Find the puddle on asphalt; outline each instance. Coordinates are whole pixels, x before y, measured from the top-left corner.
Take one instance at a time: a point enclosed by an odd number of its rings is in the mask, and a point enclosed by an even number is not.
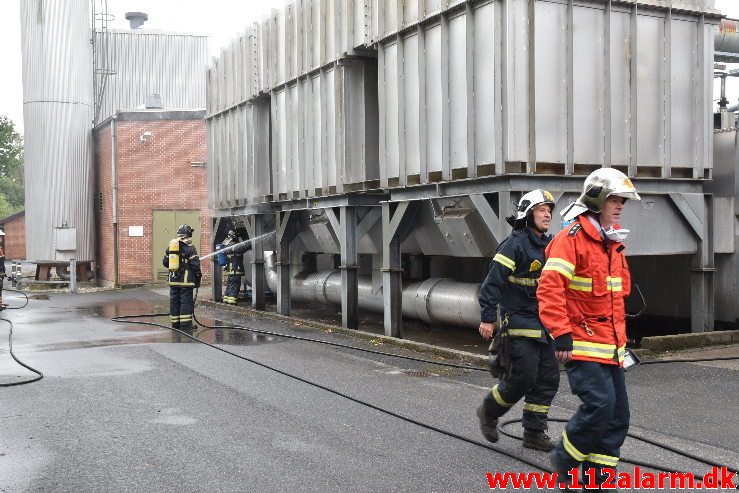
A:
[[[74,341],[50,344],[42,344],[34,346],[33,350],[38,352],[49,351],[77,349],[137,344],[164,343],[188,343],[195,342],[190,338],[182,334],[172,331],[156,333],[143,336],[139,336],[120,338],[114,338],[93,340],[81,341]]]
[[[161,314],[168,316],[169,310],[168,306],[160,305],[153,305],[149,303],[137,300],[124,300],[114,304],[110,303],[87,306],[80,306],[75,309],[81,312],[85,312],[91,315],[105,318],[109,318],[127,316],[153,314]]]
[[[28,295],[28,298],[32,300],[49,300],[49,295],[47,294],[34,294],[32,295]]]
[[[238,329],[201,329],[197,336],[201,340],[214,344],[246,346],[253,346],[278,342],[281,338],[262,334],[258,334]]]
[[[119,299],[94,304],[79,306],[70,310],[86,318],[111,319],[115,317],[130,316],[139,317],[126,320],[122,323],[115,323],[113,330],[121,335],[103,339],[92,339],[35,345],[35,351],[48,351],[136,344],[167,343],[193,343],[197,342],[186,334],[211,344],[226,345],[251,346],[279,342],[281,338],[235,329],[216,328],[210,329],[198,326],[184,333],[169,329],[169,303],[153,303],[136,299]],[[221,325],[228,325],[226,321],[198,316],[199,321],[208,326]],[[63,322],[63,315],[61,319],[49,317],[25,323],[40,324],[51,324]],[[49,299],[47,294],[34,295],[33,299]],[[163,327],[135,323],[136,321],[159,324]],[[157,314],[157,316],[144,316],[148,314]]]

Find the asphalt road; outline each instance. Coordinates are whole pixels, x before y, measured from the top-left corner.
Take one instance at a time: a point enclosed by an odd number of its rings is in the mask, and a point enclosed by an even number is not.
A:
[[[466,437],[469,442],[431,430],[198,343],[165,329],[109,321],[115,315],[167,311],[165,298],[146,289],[79,294],[41,295],[22,310],[0,312],[14,323],[14,352],[19,359],[45,373],[43,381],[0,389],[0,491],[15,492],[191,492],[489,492],[485,472],[535,470],[521,462],[473,443],[482,441],[473,412],[491,385],[490,375],[304,342],[227,330],[199,331],[194,335],[234,353],[409,418]],[[683,364],[641,366],[628,374],[632,414],[632,432],[739,468],[739,365],[735,363]],[[419,354],[274,320],[246,318],[235,320],[232,315],[212,310],[201,313],[204,319],[223,318],[261,328],[402,354]],[[622,455],[658,463],[668,468],[704,473],[709,467],[629,438]],[[9,383],[33,376],[15,363],[7,352],[7,323],[1,322],[0,381]],[[567,419],[580,402],[569,393],[565,375],[550,416]],[[546,466],[547,455],[523,449],[518,441],[503,436],[499,447]],[[3,299],[12,306],[21,303],[19,296],[7,292]],[[562,426],[554,422],[550,434],[558,437]],[[520,403],[506,417],[520,417]],[[520,434],[518,424],[508,429]]]

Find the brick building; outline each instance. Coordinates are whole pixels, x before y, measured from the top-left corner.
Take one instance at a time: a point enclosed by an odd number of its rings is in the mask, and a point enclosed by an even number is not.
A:
[[[5,238],[4,242],[5,256],[7,260],[20,259],[25,259],[26,255],[25,230],[25,211],[21,211],[1,219],[0,220],[0,227],[5,231]]]
[[[179,225],[186,222],[195,229],[193,241],[200,255],[210,253],[212,213],[207,207],[206,130],[203,110],[128,110],[117,112],[94,129],[96,187],[95,196],[98,278],[101,285],[126,285],[167,281],[167,271],[160,263],[169,240],[173,238]],[[211,262],[203,262],[203,281],[209,283]]]

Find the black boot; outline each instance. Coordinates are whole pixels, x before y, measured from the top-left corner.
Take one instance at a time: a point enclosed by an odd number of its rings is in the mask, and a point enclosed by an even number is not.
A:
[[[489,441],[494,443],[498,441],[499,437],[497,428],[498,420],[499,419],[488,416],[483,405],[479,405],[476,412],[479,422],[480,429],[484,437]]]
[[[525,429],[523,436],[523,447],[548,452],[552,450],[555,446],[550,437],[543,431]]]

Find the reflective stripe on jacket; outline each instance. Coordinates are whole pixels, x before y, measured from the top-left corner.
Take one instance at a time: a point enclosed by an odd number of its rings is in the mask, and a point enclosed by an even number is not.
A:
[[[539,319],[536,295],[536,287],[544,262],[544,250],[550,238],[547,234],[540,237],[534,234],[529,228],[515,231],[500,244],[491,264],[488,274],[480,289],[479,302],[481,309],[481,321],[486,322],[495,322],[497,318],[497,307],[500,306],[501,316],[508,329],[508,335],[516,337],[527,337],[546,341],[546,333]]]
[[[608,247],[598,231],[585,215],[580,215],[576,221],[559,232],[546,249],[547,259],[540,278],[537,294],[541,321],[554,338],[571,332],[573,340],[573,360],[579,360],[622,365],[626,340],[625,313],[625,299],[630,293],[630,275],[624,252],[625,246],[619,242],[609,242]]]

